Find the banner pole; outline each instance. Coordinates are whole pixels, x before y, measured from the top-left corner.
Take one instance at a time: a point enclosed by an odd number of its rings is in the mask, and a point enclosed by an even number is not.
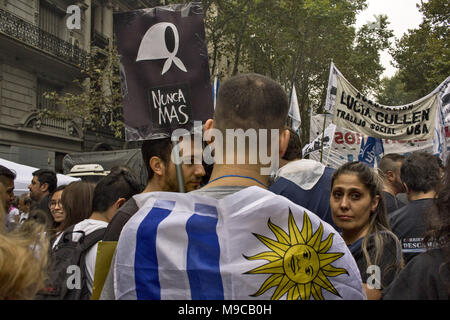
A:
[[[324,140],[323,142],[324,138],[324,135],[326,123],[326,118],[327,114],[325,110],[324,109],[325,114],[324,112],[324,118],[322,132],[321,147],[320,158],[320,162],[323,163],[322,161],[323,159],[323,154]]]
[[[180,193],[185,193],[184,180],[182,172],[182,165],[179,153],[179,151],[180,153],[178,141],[179,143],[179,137],[172,135],[171,139],[173,144],[173,154],[172,152],[174,159],[173,159],[175,166],[177,179],[178,187]]]
[[[324,138],[324,134],[326,123],[326,118],[327,114],[326,107],[324,107],[324,118],[322,132],[321,150],[320,155],[320,161],[322,164],[323,156],[323,151],[324,141],[323,143]],[[331,80],[333,69],[333,59],[331,59],[330,66],[330,72],[327,90],[327,97],[325,102],[325,106],[328,101],[327,100],[330,88]],[[330,147],[331,149],[331,144]]]

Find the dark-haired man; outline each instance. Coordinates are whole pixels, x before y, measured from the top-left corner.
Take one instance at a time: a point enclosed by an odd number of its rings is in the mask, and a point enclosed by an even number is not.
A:
[[[433,155],[425,152],[416,152],[411,154],[406,158],[401,167],[401,179],[404,184],[408,198],[409,203],[403,207],[393,212],[390,217],[390,225],[392,230],[397,236],[401,242],[403,255],[405,259],[405,263],[409,262],[411,258],[426,250],[422,242],[425,234],[426,228],[425,216],[432,205],[440,179],[440,173],[438,164]]]
[[[32,173],[33,177],[31,182],[28,187],[30,191],[30,197],[34,202],[32,205],[31,209],[37,208],[45,211],[48,215],[51,222],[52,218],[48,204],[49,200],[49,195],[53,193],[57,186],[57,177],[56,173],[52,170],[44,169],[39,169]]]
[[[163,139],[148,140],[144,141],[141,147],[142,156],[145,164],[148,175],[148,182],[142,193],[161,191],[174,192],[178,192],[178,186],[175,165],[171,159],[172,145],[170,138],[161,138]],[[185,188],[187,192],[197,189],[200,185],[201,179],[206,174],[202,164],[195,164],[194,158],[201,154],[202,150],[195,150],[193,145],[182,149],[184,150],[191,150],[190,154],[184,156],[190,157],[190,164],[182,163],[182,170]],[[117,241],[123,227],[129,219],[138,209],[136,201],[132,198],[120,209],[112,220],[107,229],[104,236],[104,241]]]
[[[394,153],[383,156],[378,167],[381,173],[383,180],[383,190],[382,195],[384,200],[386,204],[386,209],[388,214],[392,213],[405,205],[404,203],[397,199],[396,195],[405,191],[403,184],[401,180],[400,175],[401,167],[406,156]]]
[[[141,194],[158,191],[178,192],[178,186],[175,165],[171,158],[171,154],[173,146],[170,138],[161,138],[163,139],[145,140],[141,147],[141,151],[143,159],[148,175],[148,182]],[[187,144],[187,140],[179,142],[183,150],[191,150],[186,154],[181,153],[181,157],[190,159],[189,164],[185,161],[181,164],[185,190],[188,192],[194,190],[200,186],[201,179],[206,174],[203,165],[196,163],[195,159],[201,156],[203,150],[197,150],[194,143]],[[131,198],[118,210],[109,224],[103,237],[103,241],[118,241],[122,229],[127,222],[139,209],[135,199]],[[109,272],[102,294],[101,299],[113,299],[114,295],[113,288],[114,276],[113,272]]]
[[[123,170],[111,173],[100,180],[96,185],[94,190],[92,208],[92,213],[90,217],[76,224],[73,230],[74,232],[83,231],[86,236],[97,230],[106,228],[119,208],[134,195],[140,192],[141,188],[139,183],[135,177],[130,173]],[[95,267],[98,244],[94,244],[88,251],[85,256],[86,287],[92,295],[92,288],[95,271]],[[77,235],[74,233],[73,238]]]

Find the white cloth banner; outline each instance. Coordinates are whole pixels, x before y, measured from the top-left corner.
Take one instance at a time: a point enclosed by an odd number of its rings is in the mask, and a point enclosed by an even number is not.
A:
[[[333,114],[334,110],[335,100],[336,102],[337,83],[337,79],[338,73],[341,73],[335,67],[333,62],[331,62],[330,67],[329,82],[328,80],[327,94],[326,98],[325,111],[329,113],[329,114]]]
[[[115,293],[117,299],[192,299],[196,300],[211,299],[219,300],[254,299],[324,300],[331,299],[364,299],[365,295],[357,265],[348,248],[338,232],[311,212],[283,197],[258,187],[249,187],[220,200],[193,194],[158,192],[147,193],[134,196],[139,208],[124,227],[117,245],[114,271],[116,280]]]
[[[450,99],[449,90],[450,76],[428,95],[414,102],[401,106],[384,106],[370,100],[364,96],[350,84],[335,66],[331,63],[325,110],[334,114],[333,122],[339,127],[347,129],[377,138],[396,140],[401,139],[405,140],[426,139],[432,138],[435,133],[435,126],[439,129],[442,138],[443,130],[440,124],[450,120]],[[442,110],[442,122],[437,122],[439,110]]]
[[[438,100],[438,112],[436,112],[436,122],[433,139],[433,154],[439,154],[441,158],[445,161],[446,160],[447,152],[444,152],[447,150],[446,133],[445,126],[450,124],[450,76],[436,89],[439,99]]]
[[[345,163],[349,161],[357,161],[360,150],[361,140],[368,137],[353,131],[337,127],[334,136],[330,149],[324,149],[322,160],[323,164],[333,168],[337,168]],[[395,140],[387,139],[383,139],[384,154],[395,153],[406,155],[415,151],[421,151],[433,153],[433,139],[427,139]],[[311,117],[310,135],[310,139],[313,140],[322,132],[323,124],[323,114],[318,114]],[[446,125],[445,132],[447,151],[450,146],[450,126]],[[320,162],[320,149],[310,154],[310,158]],[[328,116],[325,125],[329,125],[332,119]]]
[[[303,157],[315,151],[329,149],[331,146],[335,133],[336,127],[337,126],[332,123],[330,123],[326,128],[324,131],[323,136],[322,133],[314,139],[311,143],[307,145],[302,149],[302,153]]]
[[[289,113],[288,114],[289,116],[292,120],[292,128],[295,132],[298,129],[301,123],[301,119],[299,111],[299,107],[296,92],[295,86],[293,86],[292,91],[290,105]]]
[[[334,168],[337,168],[345,163],[349,161],[357,161],[360,150],[361,140],[365,136],[355,132],[345,129],[336,127],[333,138],[331,142],[331,147],[326,149],[324,148],[322,159],[322,163],[327,166]],[[310,135],[310,139],[315,139],[322,132],[324,117],[322,114],[316,114],[311,117]],[[320,150],[310,153],[310,159],[320,161]],[[327,116],[325,125],[328,126],[332,123],[332,116]]]

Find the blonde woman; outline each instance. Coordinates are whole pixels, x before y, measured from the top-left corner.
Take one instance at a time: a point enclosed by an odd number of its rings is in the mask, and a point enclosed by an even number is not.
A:
[[[46,271],[48,247],[48,240],[45,234],[46,225],[31,221],[27,223],[27,234],[19,230],[7,233],[0,229],[0,300],[18,300],[33,299],[35,295],[44,285],[44,280],[46,276]],[[0,218],[4,218],[5,215],[4,208],[0,206]],[[0,194],[4,186],[0,182]]]

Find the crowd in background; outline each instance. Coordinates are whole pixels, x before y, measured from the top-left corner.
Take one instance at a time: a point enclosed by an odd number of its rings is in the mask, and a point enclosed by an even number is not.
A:
[[[416,152],[407,156],[388,154],[384,156],[376,170],[360,162],[349,162],[334,170],[316,161],[302,158],[298,135],[291,131],[278,172],[269,180],[254,184],[282,196],[314,213],[335,228],[344,240],[355,260],[368,299],[448,299],[450,295],[449,213],[450,209],[450,156],[444,165],[438,157],[422,152]],[[29,187],[29,193],[14,197],[15,172],[0,165],[0,217],[2,221],[0,235],[0,299],[35,299],[44,297],[47,281],[55,252],[70,230],[71,241],[77,241],[77,231],[87,236],[99,231],[98,240],[117,241],[128,220],[138,209],[134,195],[158,191],[178,192],[176,169],[170,157],[172,146],[170,138],[144,141],[142,145],[142,156],[149,176],[147,185],[140,186],[135,172],[125,166],[118,166],[97,183],[78,181],[57,187],[56,173],[51,170],[41,169],[34,172]],[[181,165],[186,192],[221,198],[252,185],[251,175],[234,177],[229,181],[213,179],[217,176],[208,166],[193,163]],[[87,290],[81,298],[91,298],[97,247],[94,243],[83,257],[83,271],[86,275],[83,285]],[[102,299],[114,299],[111,287],[113,275],[109,274],[102,293]],[[374,265],[379,267],[381,277],[377,283],[371,282],[369,268]],[[214,117],[220,117],[221,105],[228,103],[225,84]]]

